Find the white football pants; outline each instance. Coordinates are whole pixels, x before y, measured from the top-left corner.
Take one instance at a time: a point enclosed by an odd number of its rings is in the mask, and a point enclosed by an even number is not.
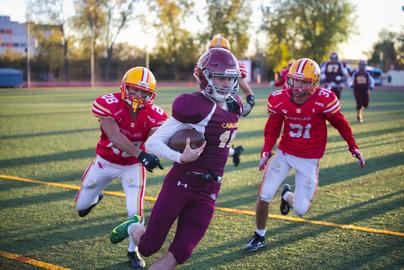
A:
[[[91,205],[98,200],[98,196],[113,179],[116,178],[120,179],[124,191],[126,196],[126,205],[129,217],[135,215],[143,216],[143,203],[146,186],[146,175],[145,170],[141,163],[130,165],[119,165],[110,162],[97,155],[96,159],[88,166],[82,177],[81,187],[75,198],[76,208],[78,210],[82,210],[87,209]]]
[[[300,158],[286,153],[278,149],[268,162],[264,172],[263,179],[259,191],[260,200],[264,201],[269,203],[273,198],[277,190],[288,175],[289,171],[293,168],[296,172],[295,179],[295,188],[293,204],[293,208],[296,215],[303,216],[309,210],[318,185],[319,159]]]

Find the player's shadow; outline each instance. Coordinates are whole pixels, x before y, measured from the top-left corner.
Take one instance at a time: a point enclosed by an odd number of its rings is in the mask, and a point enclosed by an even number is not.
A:
[[[63,161],[71,159],[79,159],[86,158],[95,157],[95,148],[90,148],[88,149],[84,149],[57,153],[45,155],[34,156],[18,158],[2,160],[0,162],[0,169],[8,168],[12,167],[28,165],[39,164],[50,162]]]
[[[0,140],[15,139],[26,139],[36,137],[40,137],[58,135],[62,135],[75,134],[87,132],[92,132],[100,130],[97,128],[82,128],[84,129],[64,130],[59,130],[43,132],[31,133],[20,134],[12,135],[6,135],[0,136]]]
[[[261,253],[270,252],[271,249],[278,249],[304,239],[317,237],[322,234],[335,230],[342,230],[338,228],[290,222],[286,222],[286,225],[271,228],[268,234],[268,247],[255,253],[249,253],[242,250],[245,243],[252,234],[254,228],[251,228],[251,235],[247,234],[234,240],[219,244],[215,247],[204,250],[198,250],[190,263],[184,266],[185,269],[201,268],[198,266],[209,265],[220,265],[224,267],[227,263],[233,262],[235,258],[242,259],[247,256],[254,256]],[[371,218],[395,209],[401,205],[400,200],[404,191],[399,191],[394,193],[389,194],[327,213],[316,216],[316,220],[327,220],[331,219],[338,224],[350,224],[367,219]],[[345,254],[341,254],[341,259],[335,258],[335,253],[326,253],[328,257],[323,257],[324,264],[325,268],[330,268],[347,269],[343,266],[353,266],[358,267],[363,264],[363,243],[354,243],[355,247],[350,247]],[[393,252],[397,250],[397,245],[403,246],[403,241],[399,238],[395,236],[386,236],[389,240],[385,241],[384,246],[368,247],[366,252],[373,257],[369,260],[377,260],[377,258]],[[223,254],[223,250],[229,251],[235,247],[240,247],[239,249]],[[301,269],[310,269],[311,265],[302,265]],[[398,261],[390,263],[396,268],[399,263]]]
[[[0,205],[2,209],[6,209],[24,207],[28,207],[32,205],[48,203],[67,200],[65,199],[70,198],[73,203],[75,194],[70,191],[62,191],[62,192],[42,194],[40,195],[34,195],[26,194],[22,197],[10,199],[1,200]],[[29,183],[19,184],[24,185],[24,189],[28,187]],[[36,186],[38,184],[32,184]]]

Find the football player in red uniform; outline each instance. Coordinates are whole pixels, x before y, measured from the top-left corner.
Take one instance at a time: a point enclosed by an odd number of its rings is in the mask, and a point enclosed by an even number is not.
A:
[[[287,77],[289,70],[290,66],[292,65],[295,60],[293,59],[292,59],[288,61],[288,66],[281,70],[281,71],[279,75],[279,80],[277,80],[274,84],[275,87],[287,88]]]
[[[145,152],[144,142],[167,118],[166,113],[159,107],[152,103],[156,93],[156,80],[151,71],[143,67],[134,67],[126,72],[122,81],[120,92],[107,94],[95,99],[92,109],[92,114],[99,119],[101,135],[96,147],[96,158],[88,167],[82,177],[81,187],[75,198],[75,204],[80,218],[88,215],[92,208],[98,204],[103,197],[102,192],[107,185],[115,178],[120,178],[126,197],[126,204],[129,217],[136,215],[143,216],[143,202],[146,185],[146,177],[145,168],[150,172],[157,167],[162,168],[158,157]],[[138,255],[134,241],[129,241],[128,256],[132,267],[144,267],[144,260]]]
[[[264,131],[265,141],[261,154],[259,169],[264,170],[263,179],[259,191],[256,209],[256,232],[246,246],[246,250],[255,251],[265,246],[265,237],[269,203],[273,198],[276,192],[292,168],[296,170],[295,181],[295,189],[294,194],[289,185],[285,185],[281,194],[281,214],[286,215],[292,207],[296,215],[303,216],[309,209],[318,185],[319,162],[324,153],[327,139],[327,128],[326,119],[336,129],[347,143],[350,151],[359,161],[360,168],[365,166],[365,160],[359,151],[350,126],[340,110],[339,100],[333,92],[319,87],[320,69],[316,62],[307,58],[303,58],[294,62],[290,68],[288,75],[288,88],[273,92],[268,98],[267,108],[269,115]],[[283,133],[278,148],[270,160],[271,152],[281,132],[283,125]]]
[[[237,123],[242,111],[242,102],[236,94],[238,87],[238,81],[240,74],[237,61],[230,51],[220,48],[212,48],[203,54],[199,60],[198,82],[200,89],[193,93],[186,93],[177,97],[172,106],[172,116],[150,138],[146,144],[150,152],[174,161],[174,165],[165,178],[163,185],[151,213],[146,230],[141,226],[135,217],[117,226],[111,233],[111,243],[118,243],[130,235],[138,245],[140,253],[145,256],[150,256],[160,250],[173,223],[178,219],[176,232],[167,252],[148,269],[174,269],[176,265],[184,263],[191,255],[193,251],[208,229],[215,207],[215,202],[219,192],[226,162],[229,152],[229,145],[236,135],[237,129]],[[176,131],[192,127],[204,135],[206,142],[200,148],[190,149],[188,140],[186,149],[181,153],[169,148],[166,144]]]

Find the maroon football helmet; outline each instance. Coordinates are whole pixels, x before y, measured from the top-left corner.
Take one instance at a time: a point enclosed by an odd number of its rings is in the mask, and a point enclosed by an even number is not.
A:
[[[198,73],[197,80],[201,90],[209,97],[210,97],[217,101],[222,102],[227,100],[231,96],[237,93],[239,87],[238,80],[240,76],[240,72],[238,62],[237,60],[231,52],[222,48],[211,48],[200,57],[197,64]],[[226,77],[228,84],[224,85],[218,85],[215,83],[215,79],[219,79],[223,80]]]

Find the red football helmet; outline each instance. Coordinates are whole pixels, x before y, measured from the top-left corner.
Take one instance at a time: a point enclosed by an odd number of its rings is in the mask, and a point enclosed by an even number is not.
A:
[[[210,97],[217,101],[222,102],[227,100],[231,96],[237,93],[239,86],[238,81],[240,76],[240,72],[238,62],[234,55],[228,50],[221,48],[211,48],[200,57],[197,64],[198,73],[197,80],[201,90],[209,97]],[[223,80],[227,79],[225,84],[218,85],[218,80]]]

